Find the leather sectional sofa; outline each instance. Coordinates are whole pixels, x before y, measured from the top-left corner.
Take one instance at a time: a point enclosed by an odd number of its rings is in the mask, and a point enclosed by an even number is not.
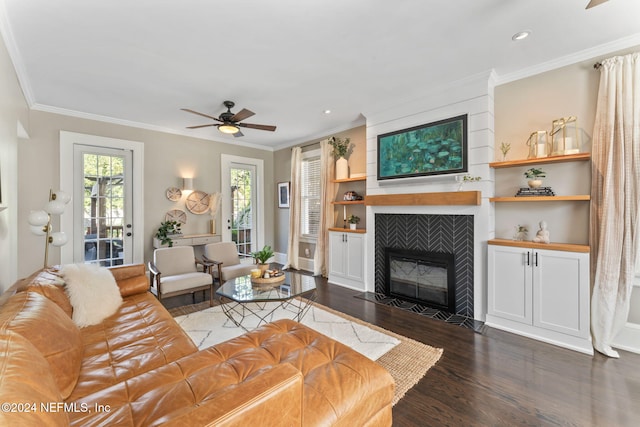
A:
[[[277,321],[234,339],[200,351],[151,293],[143,264],[112,268],[124,302],[116,313],[97,325],[79,328],[71,321],[72,308],[57,269],[46,269],[18,282],[0,297],[0,425],[45,426],[153,426],[157,425],[184,426],[214,425],[218,426],[376,426],[390,425],[394,383],[390,375],[379,365],[347,347],[300,324],[287,320]]]

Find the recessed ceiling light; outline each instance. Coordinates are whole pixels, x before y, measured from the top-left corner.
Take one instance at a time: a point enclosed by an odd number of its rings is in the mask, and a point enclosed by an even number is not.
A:
[[[526,30],[517,33],[512,36],[512,40],[515,41],[523,40],[524,39],[531,35],[532,32],[530,30]]]
[[[327,109],[323,111],[325,115],[326,114],[330,114],[331,112],[331,110],[329,109]]]

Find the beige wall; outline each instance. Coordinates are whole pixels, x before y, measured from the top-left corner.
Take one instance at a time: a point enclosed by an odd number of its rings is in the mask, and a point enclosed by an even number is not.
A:
[[[318,148],[320,141],[332,136],[343,138],[349,138],[354,145],[353,150],[349,158],[350,173],[366,173],[366,128],[364,125],[358,127],[301,143],[296,145],[303,147],[303,151],[309,149]],[[275,222],[275,233],[274,250],[278,253],[286,253],[288,244],[289,214],[289,209],[278,209],[276,203]],[[274,163],[277,167],[274,172],[276,182],[281,182],[290,181],[291,177],[291,148],[286,148],[274,152]],[[301,257],[305,256],[305,249],[309,248],[310,258],[313,258],[315,248],[315,244],[305,243],[301,243],[299,252]],[[362,214],[354,213],[364,219],[364,208]]]
[[[21,141],[18,137],[17,132],[19,120],[25,127],[28,123],[28,108],[11,61],[2,38],[0,36],[0,181],[2,197],[2,206],[7,208],[0,212],[0,291],[6,290],[18,277],[18,258],[17,254],[18,240],[17,232],[18,214],[18,188],[17,173],[18,147]]]
[[[209,215],[194,215],[184,208],[184,198],[178,202],[170,202],[165,195],[166,189],[173,186],[182,187],[181,177],[193,174],[195,189],[211,193],[220,190],[220,157],[221,153],[260,159],[264,160],[265,198],[265,242],[273,242],[273,231],[275,191],[273,172],[273,152],[252,148],[118,125],[44,112],[31,111],[29,129],[30,139],[21,144],[18,151],[19,173],[19,217],[24,218],[32,209],[40,209],[46,201],[50,187],[57,190],[59,183],[59,131],[67,131],[135,141],[144,142],[144,224],[143,229],[145,245],[144,252],[145,262],[152,258],[152,238],[167,211],[173,209],[184,209],[187,213],[187,223],[181,230],[187,234],[208,232]],[[25,220],[18,223],[18,272],[21,277],[42,266],[42,238],[31,234]],[[59,248],[51,248],[50,264],[59,262]],[[218,221],[218,233],[222,224]],[[59,227],[58,223],[54,221],[54,227]]]

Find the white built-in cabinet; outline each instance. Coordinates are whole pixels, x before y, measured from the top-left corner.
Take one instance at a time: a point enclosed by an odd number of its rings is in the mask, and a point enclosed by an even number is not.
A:
[[[488,242],[488,305],[486,325],[589,354],[593,354],[590,336],[590,308],[589,255],[582,245],[549,245],[496,239]]]
[[[364,263],[365,241],[365,234],[351,232],[346,231],[329,231],[329,269],[328,278],[329,282],[348,287],[360,290],[364,290]]]

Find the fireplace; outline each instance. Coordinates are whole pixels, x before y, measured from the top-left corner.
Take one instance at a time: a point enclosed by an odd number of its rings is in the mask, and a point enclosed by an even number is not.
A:
[[[375,213],[375,293],[388,296],[386,286],[386,274],[387,266],[385,248],[392,248],[396,250],[422,253],[451,254],[453,258],[453,266],[449,266],[447,273],[447,302],[441,295],[436,299],[446,307],[438,310],[470,317],[474,316],[474,215],[436,214],[397,214]],[[415,299],[408,300],[416,294],[415,289],[412,294],[407,296],[411,291],[398,291],[392,299],[409,301],[416,304],[416,311],[427,304],[415,302]],[[449,274],[454,274],[454,279],[450,280]],[[454,290],[449,292],[449,286],[453,286]],[[455,309],[452,309],[450,304],[454,304]]]
[[[455,271],[454,254],[446,253],[390,248],[385,248],[385,293],[389,296],[414,302],[453,313],[455,312]]]

